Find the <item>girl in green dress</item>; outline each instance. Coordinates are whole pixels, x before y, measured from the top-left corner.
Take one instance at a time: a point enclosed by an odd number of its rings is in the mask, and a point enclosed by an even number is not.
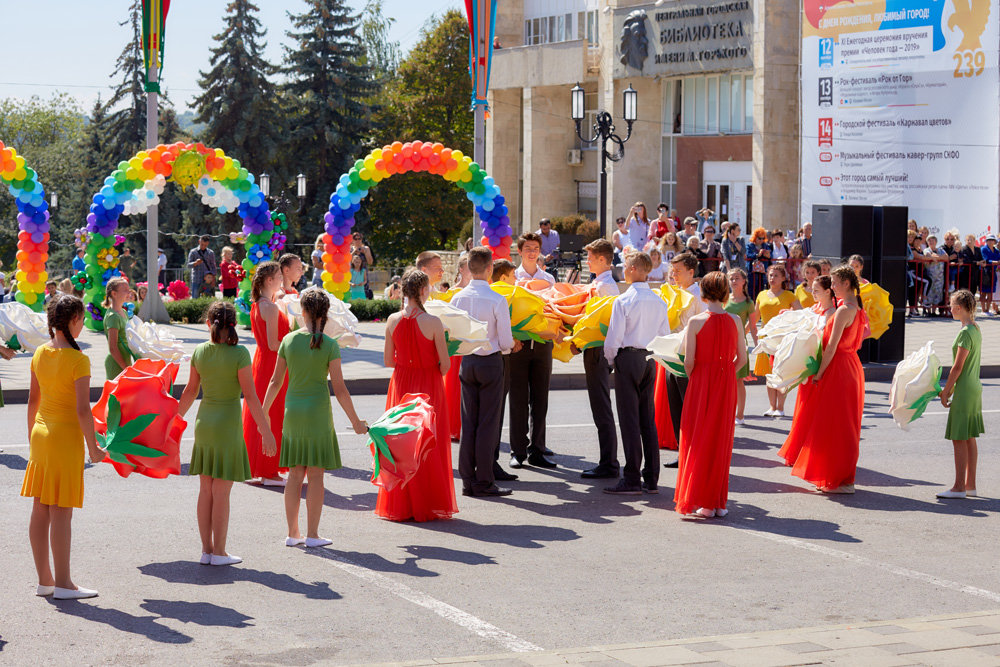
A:
[[[202,543],[201,563],[208,565],[233,565],[243,560],[226,552],[231,489],[234,482],[241,482],[251,477],[241,418],[241,392],[260,433],[264,455],[274,456],[276,452],[275,440],[254,388],[249,350],[238,343],[236,310],[230,302],[216,301],[209,308],[206,318],[212,341],[198,345],[192,355],[189,380],[180,399],[178,411],[181,416],[186,413],[202,388],[204,392],[195,423],[195,437],[189,474],[200,475],[200,489],[197,507],[198,524]]]
[[[110,279],[106,286],[106,295],[103,304],[105,310],[103,322],[108,343],[109,353],[105,361],[106,379],[111,380],[118,375],[139,356],[130,350],[127,340],[126,329],[128,319],[123,309],[123,305],[130,293],[128,283],[124,278],[116,277]]]
[[[727,275],[730,286],[730,297],[725,307],[726,311],[739,317],[744,327],[744,332],[751,335],[756,346],[757,340],[757,325],[758,315],[754,302],[749,297],[747,289],[747,274],[743,269],[733,268],[728,271]],[[737,372],[737,408],[735,421],[736,425],[745,425],[744,417],[746,398],[746,389],[744,379],[749,376],[749,359]]]
[[[952,487],[937,494],[938,498],[962,498],[976,496],[976,469],[978,453],[976,438],[985,432],[982,414],[982,386],[980,380],[980,358],[982,338],[981,331],[975,321],[976,302],[972,292],[961,288],[952,294],[950,302],[953,318],[961,322],[962,326],[953,344],[954,361],[945,386],[939,395],[944,407],[949,408],[945,437],[953,441],[956,475],[955,482]]]
[[[288,380],[279,466],[289,470],[284,496],[288,533],[285,546],[323,547],[333,542],[318,535],[324,496],[324,470],[341,468],[341,461],[334,426],[327,377],[332,382],[334,395],[350,420],[355,433],[364,435],[369,427],[357,415],[350,395],[343,380],[339,344],[323,333],[330,305],[326,292],[316,287],[311,287],[302,292],[300,302],[305,327],[285,335],[279,347],[276,365],[264,398],[264,410],[269,411],[287,375]],[[307,510],[307,530],[305,538],[301,534],[298,520],[303,479],[308,481],[306,500]]]

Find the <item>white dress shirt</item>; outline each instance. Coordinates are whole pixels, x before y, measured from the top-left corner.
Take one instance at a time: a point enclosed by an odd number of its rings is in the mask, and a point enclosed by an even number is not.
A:
[[[553,275],[536,265],[536,270],[534,274],[530,274],[524,269],[522,263],[515,271],[515,280],[546,280],[550,285],[554,285],[556,281]]]
[[[604,346],[605,359],[613,366],[616,355],[621,348],[630,347],[645,349],[654,338],[670,333],[668,306],[658,294],[652,291],[646,282],[631,283],[629,289],[614,301]]]
[[[600,297],[607,296],[619,296],[620,290],[611,270],[608,270],[595,276],[590,286],[594,289],[596,296]]]
[[[487,337],[490,344],[490,348],[477,350],[473,354],[480,356],[486,356],[497,352],[508,353],[514,346],[514,340],[512,335],[509,306],[505,298],[491,289],[485,280],[473,279],[469,285],[459,291],[451,300],[452,305],[468,313],[472,317],[487,324]]]
[[[694,282],[688,288],[683,288],[694,297],[690,306],[680,315],[678,331],[683,330],[687,325],[690,319],[696,315],[701,313],[707,310],[707,304],[701,298],[700,283]]]

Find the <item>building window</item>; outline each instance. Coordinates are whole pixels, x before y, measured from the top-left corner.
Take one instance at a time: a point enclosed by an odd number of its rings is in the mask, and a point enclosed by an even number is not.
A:
[[[577,187],[578,213],[589,219],[596,219],[598,206],[598,184],[595,182],[589,182],[577,181]]]
[[[578,12],[577,17],[577,39],[586,39],[589,46],[597,46],[599,42],[598,33],[598,10],[590,10],[592,11]]]
[[[671,208],[676,208],[675,199],[677,178],[676,171],[676,136],[681,130],[679,118],[681,106],[681,85],[680,80],[667,80],[662,83],[663,95],[661,130],[661,176],[660,201],[667,203]]]
[[[539,17],[525,20],[525,34],[524,41],[525,45],[534,45],[567,41],[574,39],[572,25],[573,14],[567,13],[554,16]]]
[[[716,134],[744,134],[753,132],[753,78],[751,74],[704,75],[688,77],[676,81],[681,90],[680,96],[683,101],[680,129],[682,134],[689,135]]]

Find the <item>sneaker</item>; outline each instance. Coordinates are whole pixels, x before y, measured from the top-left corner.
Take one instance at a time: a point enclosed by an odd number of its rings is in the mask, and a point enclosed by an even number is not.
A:
[[[650,484],[647,482],[642,482],[641,487],[642,491],[648,494],[659,494],[658,486],[655,484]]]
[[[637,486],[628,484],[624,480],[620,480],[616,486],[612,487],[608,487],[604,489],[604,493],[615,495],[641,495],[643,490],[641,486]]]

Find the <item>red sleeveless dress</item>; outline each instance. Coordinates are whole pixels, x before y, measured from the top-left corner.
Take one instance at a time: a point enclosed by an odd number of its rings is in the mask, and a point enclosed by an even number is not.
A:
[[[686,390],[681,422],[678,474],[675,495],[676,512],[687,515],[699,508],[726,509],[730,467],[734,437],[737,391],[736,365],[737,345],[742,343],[742,336],[729,313],[712,313],[697,335],[695,365]]]
[[[656,375],[654,387],[654,418],[658,439],[659,449],[678,450],[678,445],[674,434],[666,383],[666,376],[667,372],[662,365],[657,364]]]
[[[792,425],[788,436],[778,455],[785,460],[786,466],[793,466],[802,447],[802,440],[806,422],[802,417],[806,405],[812,392],[816,385],[811,378],[798,386]],[[822,315],[819,304],[814,304],[810,309]],[[824,344],[827,336],[824,332]]]
[[[793,465],[792,474],[819,487],[832,488],[854,483],[859,451],[861,426],[865,389],[863,368],[857,354],[867,330],[867,315],[859,309],[853,322],[845,330],[821,381],[814,385],[802,407],[801,416],[796,415],[796,420],[802,420],[796,437],[801,439],[801,447]],[[824,330],[823,343],[825,350],[833,328],[834,318],[830,318]]]
[[[458,511],[456,501],[447,405],[443,379],[438,366],[438,355],[433,340],[426,338],[420,330],[415,317],[403,316],[391,334],[395,350],[395,365],[389,386],[386,404],[387,409],[397,406],[405,394],[414,393],[426,394],[434,410],[435,442],[431,453],[421,464],[415,475],[405,486],[388,491],[383,488],[379,489],[375,512],[378,516],[395,521],[415,520],[419,522],[448,518]]]
[[[277,445],[276,456],[270,457],[263,455],[261,438],[256,424],[244,400],[243,413],[243,435],[248,454],[252,477],[268,478],[277,476],[280,471],[288,471],[278,466],[281,445],[285,398],[287,386],[287,377],[269,413],[270,426]],[[275,367],[277,358],[277,351],[271,351],[267,345],[266,324],[259,312],[258,306],[255,302],[251,309],[251,327],[256,343],[256,350],[253,358],[252,369],[256,393],[259,400],[263,400]],[[291,330],[286,314],[279,311],[278,324],[278,342]]]
[[[461,385],[459,377],[459,373],[462,356],[457,355],[449,357],[451,363],[448,374],[444,377],[444,384],[449,416],[449,431],[452,440],[459,440],[461,432]]]

